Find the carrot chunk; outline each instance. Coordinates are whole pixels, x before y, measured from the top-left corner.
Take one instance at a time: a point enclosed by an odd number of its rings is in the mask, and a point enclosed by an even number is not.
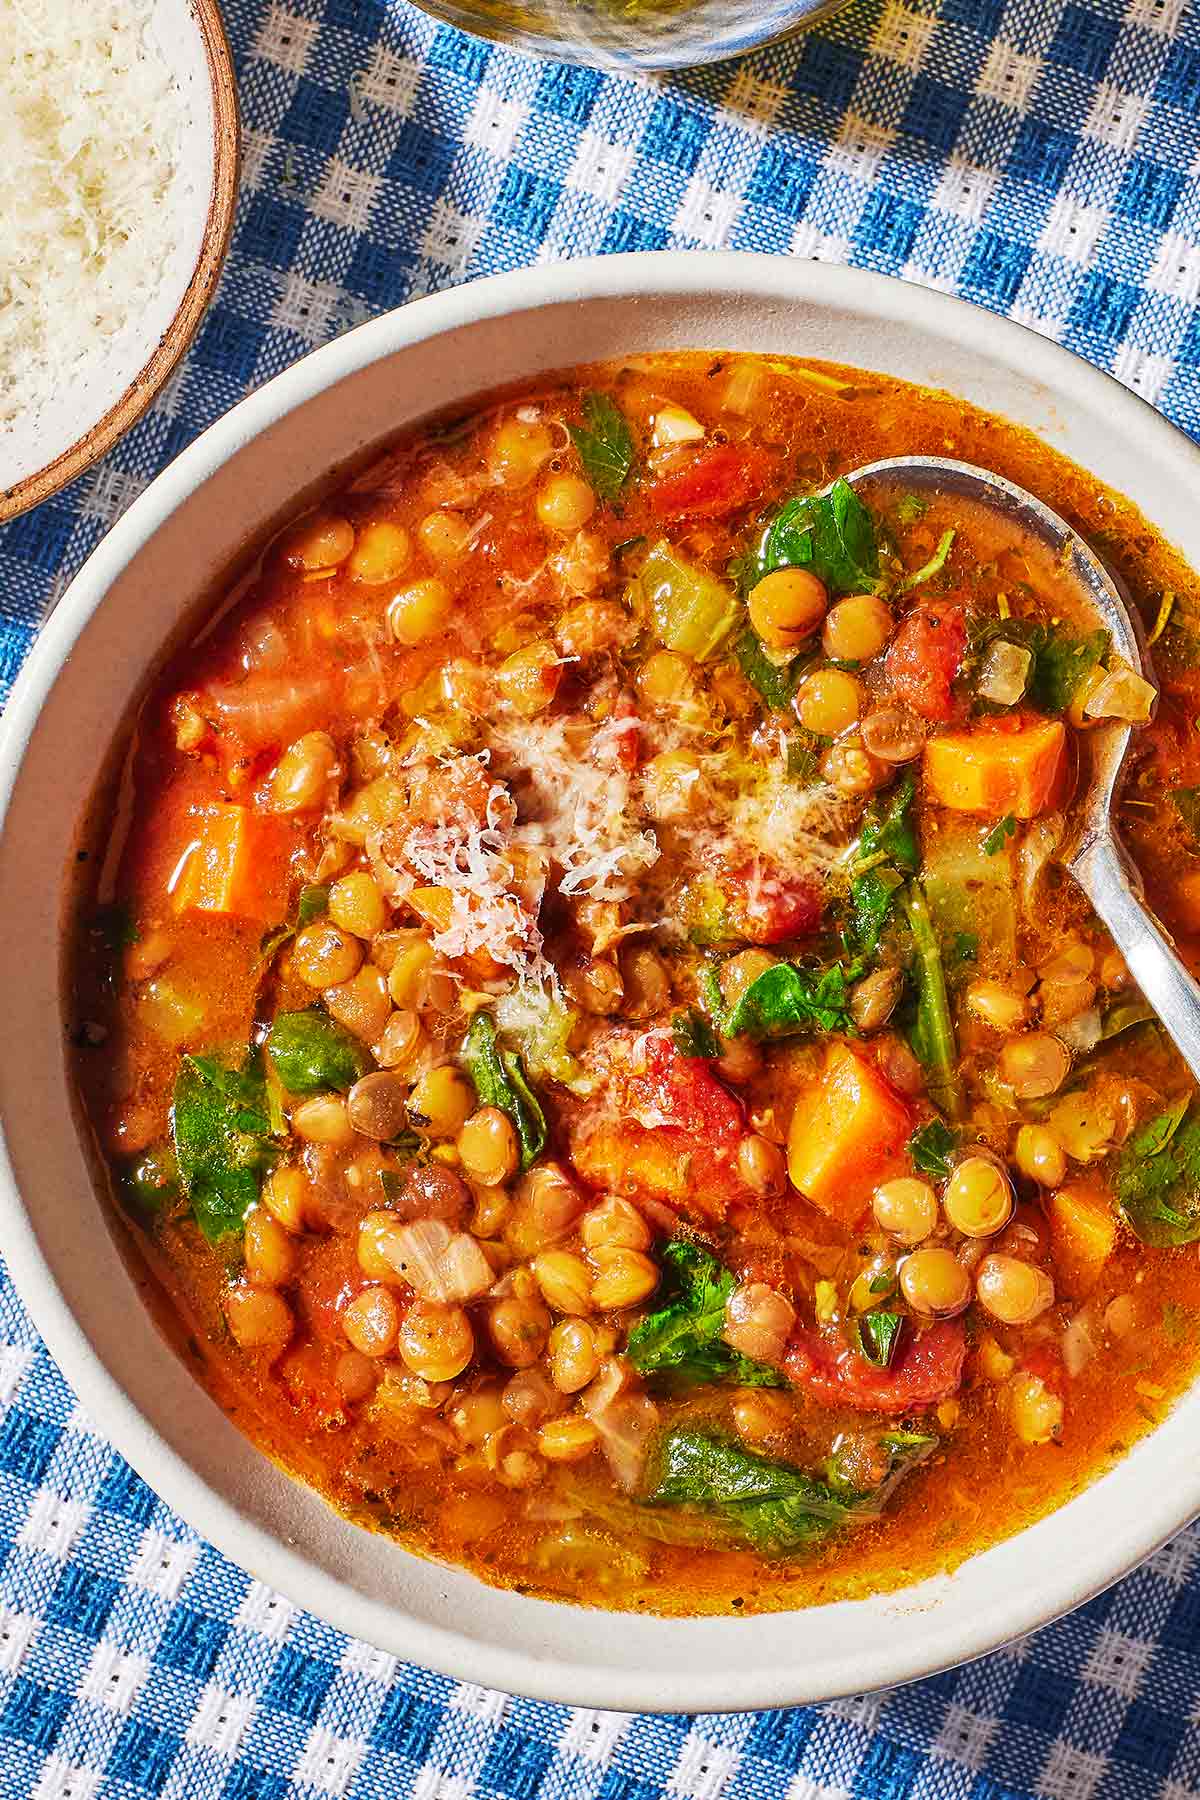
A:
[[[933,801],[958,811],[1031,819],[1048,807],[1060,795],[1066,767],[1066,730],[1061,721],[1003,721],[960,732],[953,732],[931,737],[926,744],[923,765],[926,790]]]
[[[270,921],[279,917],[286,888],[286,863],[291,834],[276,819],[264,817],[239,804],[220,802],[193,810],[190,821],[192,836],[177,864],[169,887],[171,903],[176,913],[190,910]]]
[[[792,1116],[788,1140],[788,1168],[792,1185],[821,1210],[849,1227],[860,1216],[873,1184],[903,1148],[912,1130],[912,1112],[875,1065],[845,1043],[834,1042],[828,1049],[824,1066],[814,1086],[800,1095]]]

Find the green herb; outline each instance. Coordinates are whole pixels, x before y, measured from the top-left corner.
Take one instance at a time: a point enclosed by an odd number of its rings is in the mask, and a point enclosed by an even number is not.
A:
[[[528,1168],[541,1153],[547,1141],[547,1124],[541,1106],[527,1083],[519,1056],[498,1046],[494,1022],[488,1013],[481,1011],[474,1015],[462,1049],[462,1060],[473,1082],[480,1104],[498,1107],[513,1120],[521,1147],[521,1168]]]
[[[879,1369],[888,1367],[896,1351],[904,1315],[881,1311],[862,1314],[858,1321],[859,1348],[864,1359]]]
[[[676,1014],[672,1021],[672,1033],[674,1046],[678,1054],[683,1057],[712,1059],[721,1055],[721,1046],[709,1020],[697,1008],[690,1008],[685,1012]]]
[[[171,1116],[171,1127],[180,1179],[200,1229],[211,1243],[239,1229],[259,1196],[263,1172],[274,1161],[276,1153],[265,1108],[264,1082],[259,1072],[229,1069],[213,1058],[185,1055],[176,1081]]]
[[[1181,821],[1194,846],[1200,846],[1200,788],[1173,788],[1170,798],[1178,813]]]
[[[912,935],[916,958],[913,971],[917,998],[916,1020],[911,1035],[912,1047],[929,1072],[929,1090],[934,1101],[950,1118],[958,1118],[962,1109],[962,1095],[957,1066],[957,1048],[939,943],[921,884],[914,877],[903,891],[902,903]]]
[[[370,1060],[360,1041],[318,1007],[279,1014],[273,1022],[266,1041],[266,1054],[273,1069],[287,1092],[301,1097],[331,1090],[344,1093],[370,1068]]]
[[[645,534],[638,534],[622,541],[613,547],[611,554],[614,559],[621,559],[636,549],[646,544],[647,540]]]
[[[663,1303],[630,1331],[625,1353],[640,1372],[672,1389],[725,1380],[752,1386],[786,1385],[776,1370],[742,1355],[722,1341],[726,1302],[736,1286],[735,1277],[704,1247],[683,1239],[671,1239],[655,1251],[664,1275],[658,1298]]]
[[[737,639],[734,645],[734,654],[742,674],[757,691],[770,709],[781,712],[787,709],[795,693],[805,662],[804,655],[794,656],[780,665],[771,659],[756,633],[749,626]]]
[[[1008,813],[991,828],[982,840],[982,849],[989,857],[997,855],[1004,847],[1007,841],[1015,835],[1017,828],[1017,819]]]
[[[843,964],[835,964],[823,970],[807,970],[785,961],[772,966],[755,979],[721,1021],[722,1036],[745,1035],[753,1039],[781,1037],[814,1030],[824,1033],[855,1031],[849,1008],[847,972]]]
[[[950,1172],[950,1158],[959,1146],[960,1134],[939,1118],[930,1121],[918,1129],[909,1140],[908,1150],[915,1169],[920,1173],[940,1179],[948,1179]]]
[[[1160,1248],[1191,1243],[1200,1239],[1200,1117],[1189,1114],[1190,1096],[1184,1096],[1175,1105],[1151,1120],[1126,1143],[1119,1160],[1115,1186],[1118,1205],[1127,1223],[1142,1242]]]
[[[905,1433],[882,1439],[889,1451],[889,1476],[874,1493],[863,1493],[743,1449],[729,1441],[678,1425],[666,1433],[661,1445],[655,1486],[646,1498],[652,1505],[689,1503],[716,1514],[763,1553],[786,1554],[819,1543],[833,1531],[859,1519],[877,1516],[893,1483],[932,1450],[935,1440]]]
[[[892,1291],[896,1284],[896,1278],[894,1272],[884,1270],[872,1276],[867,1285],[869,1294],[876,1296]]]
[[[590,484],[602,500],[611,502],[617,498],[632,472],[636,458],[634,443],[625,417],[609,396],[593,391],[584,392],[581,403],[585,422],[583,426],[568,426],[569,433]]]
[[[915,797],[915,779],[909,771],[886,796],[876,797],[865,810],[858,845],[858,866],[877,859],[891,863],[907,874],[915,873],[919,865],[919,856],[912,810]]]
[[[929,581],[942,570],[946,562],[956,534],[953,527],[944,532],[932,557],[923,566],[900,581],[896,589],[896,593],[902,595]]]
[[[910,492],[901,496],[894,509],[897,521],[904,526],[918,522],[928,510],[929,501],[917,493]]]
[[[877,532],[871,515],[848,482],[839,478],[826,494],[792,499],[784,503],[742,564],[742,580],[748,588],[778,567],[809,568],[835,596],[875,590],[879,579],[879,554]]]
[[[1101,1041],[1106,1042],[1140,1025],[1151,1022],[1155,1019],[1154,1011],[1139,994],[1133,998],[1116,1002],[1102,1014],[1101,1029]]]

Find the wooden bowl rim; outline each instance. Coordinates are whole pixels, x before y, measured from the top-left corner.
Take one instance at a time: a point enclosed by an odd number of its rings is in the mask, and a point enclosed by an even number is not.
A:
[[[211,192],[199,254],[177,311],[149,358],[115,403],[78,440],[50,462],[0,492],[0,524],[13,519],[58,492],[105,455],[147,410],[190,344],[215,291],[231,239],[238,188],[240,141],[238,92],[231,51],[217,0],[188,0],[202,39],[209,73],[214,122]]]

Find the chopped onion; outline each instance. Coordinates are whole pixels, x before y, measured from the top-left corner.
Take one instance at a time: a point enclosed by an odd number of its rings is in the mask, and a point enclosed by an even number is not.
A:
[[[477,1241],[467,1233],[454,1233],[441,1219],[425,1219],[412,1224],[399,1226],[380,1243],[380,1251],[395,1271],[411,1284],[423,1299],[436,1302],[462,1302],[480,1297],[492,1286],[493,1271]]]
[[[1073,1377],[1078,1375],[1095,1354],[1095,1344],[1091,1334],[1090,1323],[1085,1313],[1079,1313],[1069,1321],[1062,1334],[1062,1350],[1064,1364],[1069,1375]]]
[[[977,692],[981,698],[995,705],[1011,705],[1020,700],[1026,689],[1032,657],[1028,649],[1002,638],[994,641],[987,650],[982,661],[977,687]]]
[[[635,1492],[639,1485],[658,1422],[658,1409],[648,1395],[629,1390],[632,1378],[629,1367],[611,1357],[581,1397],[583,1410],[596,1426],[601,1438],[601,1447],[616,1482],[627,1493]]]
[[[734,364],[725,384],[721,405],[723,411],[741,416],[748,414],[754,406],[764,379],[761,367],[758,363],[748,359]]]
[[[1033,821],[1025,834],[1019,855],[1021,904],[1026,916],[1034,916],[1037,895],[1036,891],[1045,866],[1056,850],[1063,835],[1065,821],[1062,813],[1049,813]]]
[[[1098,1008],[1092,1007],[1055,1026],[1056,1035],[1076,1054],[1084,1055],[1090,1053],[1100,1041],[1102,1033],[1102,1022]]]
[[[1157,694],[1155,686],[1126,666],[1121,666],[1109,672],[1090,693],[1084,705],[1084,715],[1095,719],[1112,718],[1135,724],[1146,722],[1150,717]]]
[[[654,418],[651,435],[651,443],[654,448],[662,448],[673,445],[701,440],[705,435],[705,429],[701,422],[679,405],[669,402],[659,409]]]

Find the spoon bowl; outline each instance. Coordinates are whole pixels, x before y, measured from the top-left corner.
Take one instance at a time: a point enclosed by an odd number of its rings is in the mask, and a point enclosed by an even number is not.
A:
[[[1124,720],[1099,719],[1082,734],[1085,784],[1075,803],[1062,861],[1089,900],[1145,996],[1196,1078],[1200,1082],[1200,986],[1186,969],[1166,931],[1146,905],[1141,877],[1116,833],[1113,816],[1122,768],[1136,727]],[[878,460],[854,470],[846,478],[852,485],[869,480],[903,481],[907,489],[960,497],[991,510],[1043,542],[1107,633],[1116,658],[1153,684],[1155,680],[1142,627],[1121,581],[1062,517],[1021,486],[982,468],[947,458],[917,456]]]

